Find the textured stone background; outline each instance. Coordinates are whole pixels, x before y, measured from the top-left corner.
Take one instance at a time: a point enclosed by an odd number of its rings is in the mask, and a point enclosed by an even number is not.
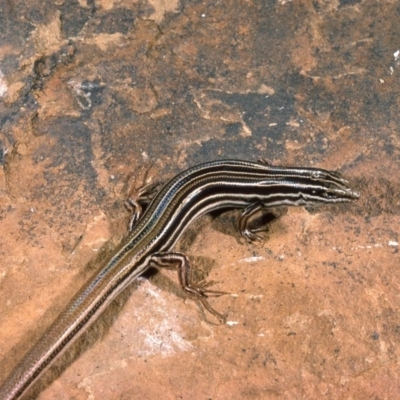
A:
[[[130,0],[59,0],[55,1],[17,0],[0,3],[0,337],[0,382],[95,268],[96,261],[124,236],[129,217],[123,206],[129,177],[152,160],[151,175],[162,181],[194,163],[225,157],[249,159],[265,158],[274,164],[314,166],[340,170],[363,194],[356,204],[312,210],[292,209],[271,223],[265,242],[251,245],[240,239],[235,228],[236,213],[204,219],[188,232],[180,245],[191,257],[202,275],[219,282],[215,287],[231,294],[211,300],[214,307],[226,314],[229,324],[217,326],[204,322],[195,305],[178,291],[175,274],[166,271],[140,280],[113,304],[105,315],[30,393],[42,399],[285,399],[392,399],[400,397],[399,228],[399,189],[400,6],[397,0],[266,0],[260,1]]]

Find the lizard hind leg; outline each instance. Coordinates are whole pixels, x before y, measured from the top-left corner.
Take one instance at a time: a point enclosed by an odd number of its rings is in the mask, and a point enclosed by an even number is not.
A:
[[[191,266],[188,258],[185,254],[178,252],[163,252],[153,254],[150,259],[150,266],[169,268],[173,267],[178,269],[178,273],[179,281],[182,288],[193,296],[195,301],[199,304],[217,319],[220,324],[224,324],[226,320],[225,316],[216,311],[208,302],[207,298],[211,296],[219,296],[227,293],[208,289],[212,282],[202,282],[196,285],[192,284],[191,279]]]
[[[131,178],[130,188],[127,199],[124,204],[127,209],[131,212],[131,218],[128,227],[130,233],[133,230],[145,210],[150,203],[158,192],[162,183],[160,182],[154,182],[146,183],[148,179],[148,175],[152,164],[148,164],[143,165],[137,177],[136,175]],[[138,176],[141,177],[142,184],[139,187],[137,184]]]

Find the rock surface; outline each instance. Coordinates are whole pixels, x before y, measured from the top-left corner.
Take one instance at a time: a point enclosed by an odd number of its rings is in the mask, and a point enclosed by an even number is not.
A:
[[[183,299],[174,272],[164,271],[140,280],[116,301],[88,334],[34,387],[30,396],[41,399],[88,399],[394,399],[400,397],[400,315],[399,304],[400,148],[399,143],[400,5],[395,1],[332,0],[198,1],[120,0],[39,2],[30,0],[3,3],[0,10],[0,333],[0,383],[96,267],[96,257],[101,258],[124,236],[129,216],[123,205],[128,189],[128,176],[136,175],[151,162],[150,175],[161,181],[196,163],[218,158],[267,159],[273,164],[315,166],[341,171],[362,194],[355,204],[309,210],[292,208],[271,223],[264,242],[248,245],[235,230],[236,212],[204,219],[191,228],[179,245],[199,268],[200,277],[219,282],[214,287],[230,294],[210,300],[214,307],[227,315],[227,325],[214,325],[205,321],[192,301]]]

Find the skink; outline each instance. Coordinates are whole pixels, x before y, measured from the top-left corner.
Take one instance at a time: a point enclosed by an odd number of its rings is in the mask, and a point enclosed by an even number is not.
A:
[[[315,168],[304,168],[272,166],[263,161],[251,162],[236,160],[219,160],[198,165],[181,173],[164,185],[154,197],[141,217],[135,214],[137,220],[131,231],[104,265],[79,291],[46,332],[25,356],[0,387],[0,400],[13,400],[21,398],[44,371],[65,350],[86,330],[109,304],[122,290],[151,266],[177,265],[180,271],[179,276],[183,288],[197,297],[208,310],[216,314],[206,301],[207,289],[190,284],[190,263],[183,253],[170,252],[176,242],[190,223],[205,213],[224,208],[238,208],[243,209],[239,224],[242,234],[252,240],[257,235],[251,228],[250,220],[255,213],[267,207],[286,206],[294,206],[346,202],[355,199],[359,196],[338,173]]]

